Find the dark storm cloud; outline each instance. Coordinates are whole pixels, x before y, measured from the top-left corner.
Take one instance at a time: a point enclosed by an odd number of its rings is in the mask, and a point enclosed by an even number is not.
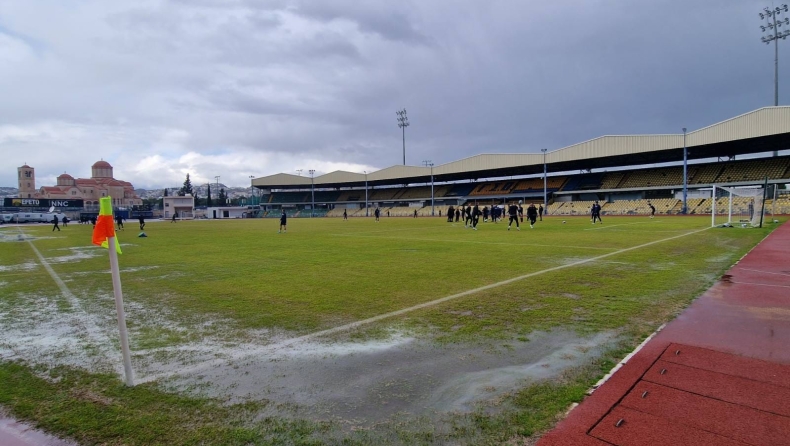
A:
[[[0,150],[5,154],[24,150],[31,157],[24,159],[53,177],[64,170],[80,174],[102,152],[127,166],[117,167],[139,186],[179,183],[187,170],[200,179],[220,174],[231,184],[246,184],[248,174],[263,175],[302,168],[363,170],[401,163],[401,134],[394,111],[406,107],[412,125],[406,130],[407,162],[415,165],[428,158],[439,164],[480,153],[537,152],[543,147],[551,150],[607,134],[678,133],[682,127],[696,129],[773,103],[773,50],[761,43],[758,13],[768,2],[727,0],[629,2],[621,0],[531,2],[451,0],[417,2],[153,0],[130,3],[89,1],[69,8],[54,0],[35,4],[0,2],[0,94]],[[0,184],[14,184],[15,171],[0,172]],[[790,66],[782,48],[780,71],[785,79]],[[783,87],[780,102],[787,103],[787,89]]]

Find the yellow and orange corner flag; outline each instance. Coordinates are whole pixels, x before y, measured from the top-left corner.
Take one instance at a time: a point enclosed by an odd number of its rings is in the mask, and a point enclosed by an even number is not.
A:
[[[100,199],[100,210],[93,233],[92,240],[92,244],[107,248],[109,247],[108,238],[110,237],[114,237],[116,253],[121,254],[121,250],[119,242],[115,232],[113,215],[111,197],[104,197]]]

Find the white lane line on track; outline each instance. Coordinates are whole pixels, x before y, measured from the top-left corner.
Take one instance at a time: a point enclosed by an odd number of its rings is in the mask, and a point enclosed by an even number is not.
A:
[[[747,268],[739,268],[739,270],[746,271],[751,271],[766,274],[789,276],[790,276],[790,274],[786,273],[778,272],[772,272],[759,270]]]
[[[594,230],[607,229],[622,226],[627,226],[632,225],[643,224],[652,223],[650,222],[636,222],[634,223],[630,223],[613,225],[605,226],[602,225],[598,227],[583,229],[587,231],[592,230]],[[656,223],[660,222],[657,219]]]
[[[46,260],[29,238],[27,242],[34,252],[42,265],[52,278],[71,307],[77,312],[87,315],[88,313],[83,309],[78,300],[63,281]],[[112,344],[109,338],[103,334],[97,325],[92,321],[90,317],[86,317],[83,321],[76,317],[75,325],[82,325],[84,331],[94,342],[97,348],[102,351],[109,357],[107,350]],[[18,229],[20,233],[25,234],[20,227]]]
[[[777,287],[786,288],[790,288],[790,285],[781,285],[769,284],[759,283],[747,282],[731,281],[728,283],[736,284],[753,285],[758,286]]]
[[[471,240],[453,240],[441,239],[419,238],[410,238],[407,240],[397,237],[378,236],[368,235],[344,234],[333,234],[331,235],[355,238],[357,237],[362,238],[391,239],[406,241],[420,241],[433,242],[456,243],[466,243],[490,245],[524,246],[535,247],[565,248],[572,249],[589,249],[613,251],[614,248],[583,246],[575,246],[557,245],[543,244],[521,243],[495,242],[491,242]]]
[[[459,298],[547,273],[557,271],[592,262],[616,255],[695,234],[708,230],[710,227],[697,230],[667,238],[654,241],[566,264],[515,277],[427,302],[336,327],[316,332],[249,350],[199,364],[180,368],[177,372],[147,376],[143,378],[138,378],[138,382],[150,382],[158,379],[197,372],[228,363],[234,360],[244,359],[313,339],[346,331],[386,319],[430,307]]]

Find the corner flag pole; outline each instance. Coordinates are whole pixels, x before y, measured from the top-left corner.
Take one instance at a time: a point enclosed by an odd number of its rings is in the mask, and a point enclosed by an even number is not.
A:
[[[121,253],[121,248],[116,235],[114,226],[112,202],[110,197],[101,197],[100,202],[100,211],[92,234],[92,244],[108,249],[111,269],[114,295],[117,313],[121,344],[125,373],[125,382],[127,386],[133,386],[133,372],[123,305],[123,299],[117,255]]]
[[[115,249],[108,249],[110,261],[115,302],[118,318],[118,322],[123,359],[125,374],[125,381],[127,386],[134,386],[132,365],[126,324],[123,303],[123,297],[121,285],[119,268],[118,257]],[[108,242],[109,246],[114,246],[115,242],[115,237],[109,237]]]

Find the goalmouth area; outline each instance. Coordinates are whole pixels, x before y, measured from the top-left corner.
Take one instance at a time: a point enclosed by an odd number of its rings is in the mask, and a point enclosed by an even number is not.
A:
[[[58,435],[87,444],[497,444],[526,441],[548,430],[573,402],[581,401],[589,388],[658,327],[672,319],[784,220],[766,222],[763,228],[711,228],[711,217],[604,217],[604,223],[592,225],[588,217],[547,217],[530,229],[528,224],[506,231],[507,223],[480,222],[476,231],[440,218],[291,219],[286,233],[277,234],[277,220],[150,222],[142,239],[131,221],[118,235],[124,249],[120,262],[136,386],[125,388],[106,251],[91,245],[91,226],[73,224],[55,234],[47,224],[0,227],[0,404],[12,415]]]

